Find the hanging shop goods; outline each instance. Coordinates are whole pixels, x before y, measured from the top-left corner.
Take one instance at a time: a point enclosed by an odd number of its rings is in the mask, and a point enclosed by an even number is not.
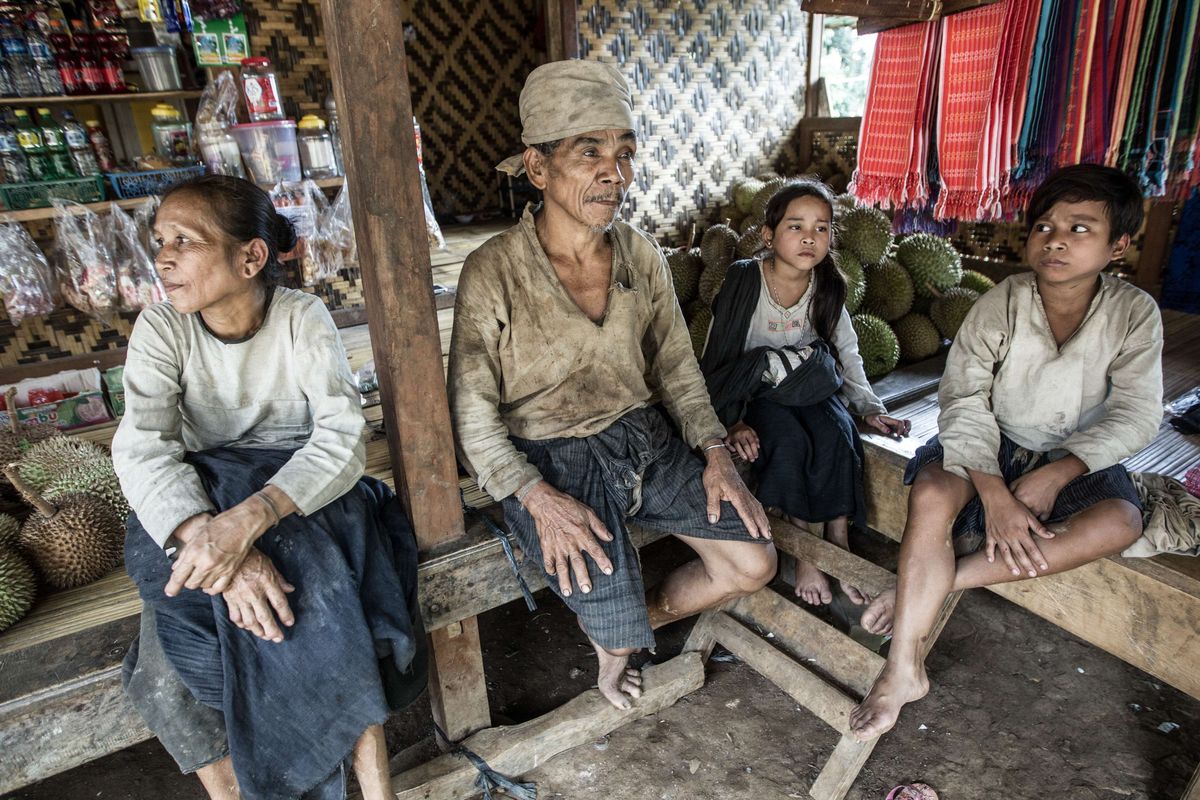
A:
[[[235,80],[230,72],[221,72],[204,90],[197,108],[196,119],[198,134],[198,145],[207,170],[211,173],[246,178],[237,141],[229,131],[230,126],[236,123],[237,108],[239,96]]]
[[[57,306],[52,278],[53,273],[44,255],[34,242],[25,227],[17,223],[0,224],[0,292],[8,319],[14,325],[20,325],[24,318],[40,316],[50,313]]]
[[[984,220],[1010,218],[1024,207],[1033,189],[1056,167],[1079,162],[1115,165],[1138,179],[1147,195],[1183,198],[1200,180],[1200,40],[1197,36],[1200,3],[1147,0],[1006,0],[927,23],[886,31],[878,36],[852,191],[860,201],[916,211],[931,205],[934,219]]]

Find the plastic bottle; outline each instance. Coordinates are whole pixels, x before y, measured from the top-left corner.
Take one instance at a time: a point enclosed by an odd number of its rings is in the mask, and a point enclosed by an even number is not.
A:
[[[6,120],[0,119],[0,169],[3,173],[2,178],[5,183],[21,183],[31,181],[31,176],[28,161],[19,143],[16,130]]]
[[[51,164],[55,179],[71,179],[79,175],[72,161],[66,141],[65,132],[55,119],[48,108],[37,108],[38,123],[48,158]]]
[[[170,159],[178,163],[187,163],[193,161],[192,136],[192,126],[190,122],[183,121],[180,112],[170,104],[160,103],[151,109],[152,118],[151,131],[157,153],[164,158]]]
[[[56,55],[60,80],[63,86],[64,93],[68,95],[76,95],[84,92],[81,67],[75,54],[71,38],[65,29],[55,29],[48,37],[49,44]]]
[[[85,122],[88,138],[100,169],[104,172],[112,172],[116,170],[117,163],[110,144],[98,120],[88,120]]]
[[[344,176],[345,170],[340,132],[340,125],[334,96],[331,92],[327,96],[324,104],[328,120],[328,129],[331,137],[334,153],[337,175]]]
[[[34,21],[30,19],[26,25],[26,42],[41,89],[41,93],[45,95],[61,95],[65,93],[57,62],[49,44]]]
[[[95,54],[103,85],[103,91],[110,93],[122,93],[128,90],[124,78],[121,52],[121,42],[115,34],[107,31],[100,31],[93,36]]]
[[[253,57],[242,60],[241,80],[248,113],[251,122],[258,122],[284,119],[276,75],[268,58],[262,57]]]
[[[33,123],[25,109],[17,109],[14,113],[17,138],[19,144],[28,161],[30,176],[33,181],[45,181],[54,179],[55,175],[46,151],[41,132]]]
[[[7,97],[16,96],[16,91],[11,74],[3,60],[0,58],[0,96],[5,96]]]
[[[210,173],[245,178],[246,176],[237,141],[226,129],[217,124],[203,125],[199,130],[197,140],[205,165]]]
[[[338,175],[331,136],[325,128],[325,123],[319,116],[306,114],[298,123],[297,144],[305,178],[316,180],[332,178]]]
[[[10,19],[2,19],[0,23],[0,50],[3,54],[3,58],[11,76],[16,93],[24,97],[35,97],[41,95],[41,89],[25,39],[20,28]]]
[[[89,142],[87,132],[83,125],[78,122],[71,111],[67,110],[62,112],[63,121],[62,126],[71,161],[75,169],[81,176],[88,177],[101,175],[101,170]]]
[[[81,84],[80,93],[85,94],[98,94],[103,92],[105,85],[102,71],[94,53],[93,36],[84,29],[82,20],[73,20],[73,26],[72,41]]]

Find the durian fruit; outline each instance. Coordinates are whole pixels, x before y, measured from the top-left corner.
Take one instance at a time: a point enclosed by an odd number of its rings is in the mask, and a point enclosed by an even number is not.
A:
[[[892,243],[891,220],[879,209],[859,207],[845,213],[842,218],[840,240],[840,246],[850,250],[865,265],[878,264],[887,253]]]
[[[10,515],[0,513],[0,548],[16,546],[18,536],[20,528],[20,524],[18,520]]]
[[[752,257],[765,247],[762,237],[761,226],[752,227],[747,230],[740,236],[735,249],[735,257],[738,259],[744,259]]]
[[[665,257],[672,276],[672,280],[679,303],[683,305],[693,300],[696,296],[701,270],[701,266],[686,249],[677,249],[672,251]]]
[[[24,617],[32,605],[36,595],[36,579],[32,569],[24,557],[14,547],[4,546],[0,548],[0,631],[7,629]]]
[[[835,201],[833,207],[834,222],[835,226],[840,229],[845,215],[857,207],[857,202],[853,195],[847,194],[840,194],[835,197]]]
[[[825,181],[832,191],[839,194],[844,193],[848,188],[850,177],[844,173],[839,172],[829,176]]]
[[[885,321],[873,315],[861,313],[851,317],[851,321],[858,340],[859,352],[863,362],[865,373],[868,378],[881,378],[897,366],[900,353],[899,343],[895,334]]]
[[[903,267],[908,270],[913,280],[914,288],[918,295],[937,297],[940,293],[957,286],[962,278],[961,256],[946,239],[925,233],[916,233],[905,238],[897,247],[897,258]]]
[[[932,303],[935,298],[931,297],[927,297],[916,293],[914,288],[914,298],[913,302],[912,313],[922,314],[926,316],[930,314]]]
[[[685,320],[689,323],[695,318],[697,314],[702,312],[709,305],[698,299],[696,299],[683,308]]]
[[[865,274],[863,266],[854,255],[847,250],[834,251],[835,262],[843,274],[847,282],[847,292],[845,307],[850,314],[856,313],[861,305],[865,292]]]
[[[0,429],[0,465],[17,461],[33,444],[54,437],[61,436],[56,426],[40,423],[22,424],[17,421],[18,414],[15,400],[17,392],[16,387],[10,387],[6,394],[9,423],[8,429]]]
[[[729,226],[725,224],[717,224],[709,227],[702,236],[700,251],[705,270],[716,268],[726,268],[732,262],[739,235]]]
[[[911,310],[913,299],[913,285],[908,273],[896,261],[885,257],[880,263],[865,268],[866,285],[861,307],[864,311],[879,317],[888,322],[900,319]]]
[[[105,460],[110,461],[111,457],[105,448],[90,441],[68,436],[59,436],[42,441],[29,448],[19,461],[19,470],[22,478],[35,492],[42,492],[57,478],[71,468],[82,464]]]
[[[699,284],[698,299],[704,303],[706,307],[710,306],[722,286],[728,271],[728,265],[721,267],[717,266],[711,267],[706,267],[701,275]]]
[[[910,313],[893,323],[892,327],[899,343],[901,361],[912,362],[923,360],[932,356],[940,349],[943,338],[929,317],[922,314]]]
[[[744,235],[748,232],[753,231],[760,233],[764,223],[763,219],[747,215],[737,229],[739,237]]]
[[[931,307],[930,315],[939,332],[947,338],[953,339],[971,308],[978,299],[978,293],[970,289],[959,287],[951,287],[934,300]]]
[[[19,544],[45,582],[54,588],[69,588],[89,583],[105,575],[120,563],[123,546],[124,522],[106,502],[85,494],[68,494],[60,498],[56,506],[48,502],[22,479],[17,470],[11,465],[4,470],[10,481],[34,508],[20,531]]]
[[[765,182],[762,189],[755,195],[752,206],[749,213],[751,217],[758,219],[764,219],[766,214],[766,210],[769,203],[774,194],[786,185],[786,180],[782,178],[776,177]]]
[[[696,311],[689,325],[689,332],[694,352],[698,360],[702,356],[713,315],[711,309],[706,305]]]
[[[755,178],[744,178],[733,185],[732,195],[736,206],[746,215],[750,214],[754,204],[754,199],[765,183]]]
[[[995,284],[992,280],[982,273],[972,270],[964,270],[958,286],[975,291],[981,295],[994,288]]]
[[[53,480],[45,489],[42,495],[45,500],[53,504],[72,494],[85,494],[107,503],[121,519],[125,519],[130,511],[130,507],[123,493],[111,458],[106,458],[85,462],[69,468]]]

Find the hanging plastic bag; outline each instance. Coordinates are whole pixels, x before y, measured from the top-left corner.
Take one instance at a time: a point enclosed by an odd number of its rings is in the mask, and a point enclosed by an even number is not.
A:
[[[293,251],[280,255],[280,261],[298,260],[303,285],[311,286],[331,274],[329,268],[323,259],[325,255],[318,243],[320,238],[322,221],[328,212],[329,204],[322,190],[311,180],[277,184],[269,194],[279,214],[288,218],[294,226],[298,242],[297,246]]]
[[[63,297],[71,306],[109,326],[118,305],[117,280],[110,248],[107,227],[98,215],[81,204],[56,198],[52,201],[56,212],[57,245],[63,260],[59,272],[59,284]]]
[[[48,314],[58,305],[53,280],[53,274],[45,256],[21,223],[1,222],[0,227],[0,290],[9,320],[15,327],[28,317]]]
[[[335,278],[339,271],[354,266],[357,262],[357,255],[355,239],[347,189],[343,187],[320,219],[317,241],[318,260],[323,272],[315,276],[317,280],[329,280]]]
[[[197,135],[197,144],[206,167],[210,173],[246,178],[238,144],[229,131],[230,127],[237,124],[237,111],[240,95],[238,87],[231,72],[225,71],[219,73],[205,88],[200,98],[196,115],[195,128]]]
[[[419,124],[414,116],[413,123],[419,174],[422,193],[427,232],[430,248],[445,249],[445,242],[433,208],[431,197],[429,192],[423,165],[423,150],[422,137]]]
[[[121,310],[136,311],[166,299],[165,291],[157,274],[153,260],[144,244],[137,222],[116,204],[112,203],[108,217],[110,233],[110,249],[117,278],[117,285]]]

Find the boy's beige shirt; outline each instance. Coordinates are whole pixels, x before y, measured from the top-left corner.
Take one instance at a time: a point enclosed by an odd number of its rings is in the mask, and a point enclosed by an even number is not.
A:
[[[608,233],[613,250],[612,280],[604,321],[596,325],[579,309],[562,286],[536,236],[533,213],[527,210],[519,224],[489,240],[466,259],[458,285],[449,363],[448,388],[457,443],[462,459],[487,493],[499,500],[540,479],[540,473],[509,440],[510,435],[527,439],[584,437],[600,432],[629,411],[645,406],[656,393],[682,429],[684,440],[693,447],[726,434],[713,411],[662,252],[651,237],[620,221]]]
[[[1079,329],[1059,348],[1049,327],[1033,272],[1010,277],[988,292],[972,308],[953,343],[939,391],[939,439],[945,450],[943,467],[968,480],[967,469],[1000,475],[997,459],[1001,433],[1028,450],[1078,456],[1092,472],[1116,464],[1152,442],[1162,420],[1162,320],[1157,304],[1148,294],[1119,278],[1101,274],[1101,285]]]

